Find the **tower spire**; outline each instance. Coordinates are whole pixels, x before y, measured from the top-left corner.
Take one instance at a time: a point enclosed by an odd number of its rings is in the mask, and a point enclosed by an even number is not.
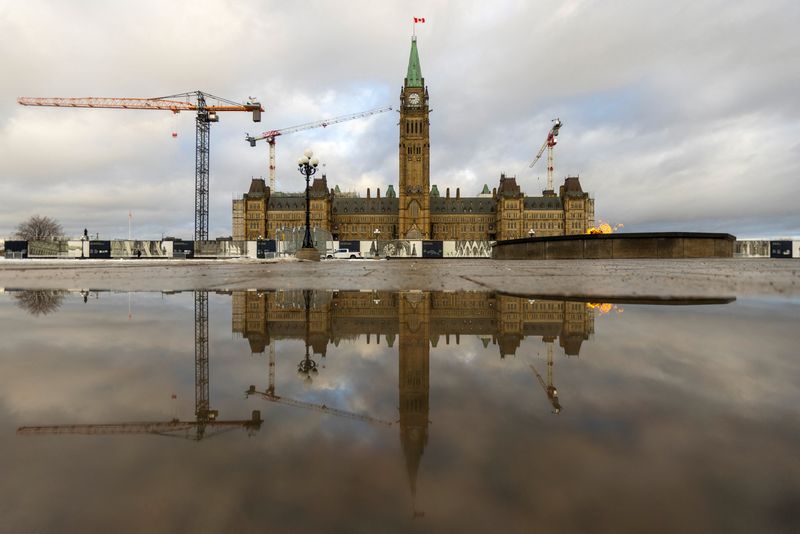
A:
[[[406,79],[405,80],[405,87],[423,87],[423,80],[416,42],[416,36],[412,36],[411,48]]]

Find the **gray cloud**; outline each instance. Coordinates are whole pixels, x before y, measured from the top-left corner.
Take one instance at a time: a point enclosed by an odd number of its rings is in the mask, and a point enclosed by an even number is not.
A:
[[[287,126],[384,105],[395,105],[406,67],[411,16],[426,16],[426,23],[417,27],[422,66],[431,94],[432,183],[474,195],[484,183],[494,186],[501,171],[516,175],[528,195],[543,187],[544,167],[527,168],[555,115],[565,121],[556,153],[556,176],[580,173],[584,187],[596,195],[598,218],[625,223],[628,230],[665,229],[727,230],[739,235],[800,234],[800,216],[796,207],[800,163],[799,44],[793,34],[800,16],[797,2],[780,1],[740,4],[718,1],[664,3],[527,2],[419,4],[410,11],[406,3],[328,2],[231,4],[227,2],[136,3],[136,17],[129,16],[132,6],[94,2],[88,7],[42,0],[0,8],[0,48],[7,72],[0,90],[0,235],[7,235],[20,220],[35,212],[57,217],[73,235],[87,226],[111,237],[127,237],[127,212],[132,209],[140,237],[157,237],[162,232],[190,236],[193,222],[194,123],[191,114],[24,108],[14,103],[17,96],[155,96],[196,89],[239,100],[258,95],[268,110],[261,124],[252,124],[246,114],[225,113],[212,132],[211,234],[230,234],[230,199],[246,190],[250,177],[267,175],[267,147],[248,148],[242,134]],[[396,113],[296,134],[277,140],[279,188],[298,191],[303,187],[293,163],[306,146],[312,146],[325,164],[330,183],[349,189],[383,188],[397,180]]]

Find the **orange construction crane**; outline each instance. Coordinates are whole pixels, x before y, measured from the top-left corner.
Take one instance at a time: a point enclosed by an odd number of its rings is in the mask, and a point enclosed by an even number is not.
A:
[[[276,185],[276,168],[275,143],[278,136],[289,134],[310,129],[322,127],[326,127],[330,125],[365,117],[392,110],[391,106],[374,109],[352,114],[340,116],[323,120],[265,132],[256,137],[247,134],[246,139],[249,143],[251,147],[255,147],[257,141],[266,140],[269,147],[269,178],[271,191],[275,191]]]
[[[196,111],[195,208],[194,240],[208,240],[209,198],[209,151],[210,124],[219,120],[217,112],[252,112],[253,122],[260,122],[261,114],[264,110],[261,104],[251,99],[243,104],[212,95],[201,91],[194,91],[169,96],[154,98],[110,98],[94,97],[72,98],[48,98],[20,97],[17,103],[28,106],[82,108],[128,109],[139,110],[164,110],[176,113],[183,111]],[[208,104],[206,100],[219,102],[215,105]]]

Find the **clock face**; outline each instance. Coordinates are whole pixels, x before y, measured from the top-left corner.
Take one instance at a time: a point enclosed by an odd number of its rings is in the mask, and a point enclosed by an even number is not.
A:
[[[418,93],[414,93],[409,96],[409,103],[414,106],[419,105],[420,101],[420,97]]]

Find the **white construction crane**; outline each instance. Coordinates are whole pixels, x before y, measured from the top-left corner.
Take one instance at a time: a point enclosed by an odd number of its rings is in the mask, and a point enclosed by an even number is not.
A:
[[[275,356],[274,339],[270,345],[269,358],[269,365],[268,386],[266,391],[257,391],[255,385],[250,385],[249,389],[245,392],[246,397],[253,395],[258,395],[271,402],[297,407],[350,419],[379,425],[392,426],[393,422],[373,417],[369,415],[350,412],[328,406],[324,404],[315,404],[284,397],[280,396],[275,393],[275,366],[276,368]]]
[[[309,129],[317,128],[365,117],[392,110],[392,106],[389,106],[336,117],[275,130],[266,131],[256,137],[247,134],[246,139],[250,144],[251,147],[255,147],[257,141],[266,140],[269,146],[269,172],[270,188],[274,191],[276,186],[275,165],[275,141],[278,136],[289,134]]]
[[[554,124],[550,130],[546,139],[536,156],[529,166],[529,169],[533,167],[541,157],[546,148],[548,152],[547,183],[547,190],[553,191],[554,150],[553,149],[557,142],[557,137],[562,123],[559,118],[551,120]]]
[[[540,384],[544,390],[553,408],[552,413],[558,415],[562,409],[558,397],[558,392],[553,380],[553,341],[546,342],[547,346],[547,381],[545,381],[532,364],[529,364]]]

